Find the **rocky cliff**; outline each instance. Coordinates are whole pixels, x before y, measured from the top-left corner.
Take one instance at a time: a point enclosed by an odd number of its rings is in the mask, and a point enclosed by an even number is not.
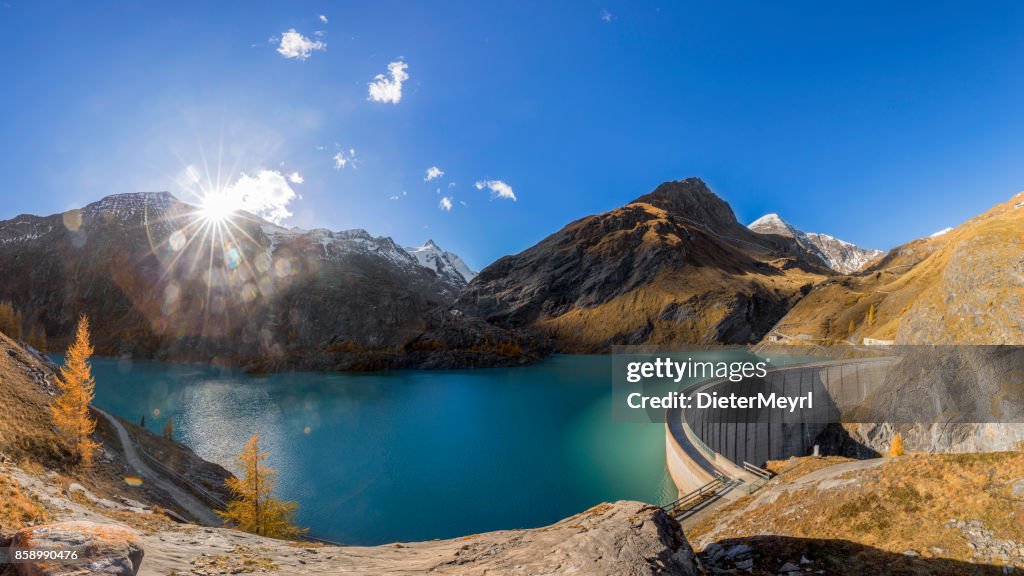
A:
[[[831,273],[819,260],[789,238],[758,235],[738,223],[729,205],[697,178],[667,183],[619,209],[577,220],[524,252],[502,258],[482,271],[466,288],[453,307],[458,311],[506,327],[534,326],[553,334],[560,350],[568,352],[604,352],[616,344],[685,344],[708,343],[742,344],[759,340],[813,285]]]

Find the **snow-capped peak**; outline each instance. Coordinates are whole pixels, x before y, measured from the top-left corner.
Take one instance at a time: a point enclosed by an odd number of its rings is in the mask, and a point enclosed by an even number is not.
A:
[[[951,227],[947,227],[934,233],[929,236],[931,238],[938,237],[944,235],[953,230],[953,228]]]
[[[437,273],[443,280],[459,287],[460,288],[469,282],[476,276],[476,272],[472,271],[458,255],[443,250],[432,240],[428,240],[425,244],[419,247],[406,247],[405,250],[415,258],[421,265]]]
[[[829,268],[848,275],[862,268],[868,263],[884,253],[880,250],[864,249],[853,244],[825,234],[815,233],[806,233],[789,224],[777,214],[771,213],[765,215],[751,223],[748,227],[752,231],[762,234],[774,234],[791,238],[806,250],[821,259]]]
[[[750,229],[770,225],[779,225],[788,227],[792,227],[787,223],[776,213],[770,213],[764,215],[753,222],[749,226]]]

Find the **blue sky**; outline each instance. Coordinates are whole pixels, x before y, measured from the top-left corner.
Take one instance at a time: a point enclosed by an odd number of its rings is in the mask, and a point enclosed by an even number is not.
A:
[[[118,192],[179,189],[187,166],[230,187],[242,175],[281,174],[272,186],[299,172],[285,225],[339,229],[360,227],[411,245],[432,238],[480,268],[503,254],[520,251],[574,219],[621,205],[667,180],[699,175],[732,205],[743,222],[773,211],[805,230],[829,233],[869,247],[887,248],[963,221],[1024,189],[1024,4],[1017,2],[952,3],[814,2],[368,2],[36,2],[4,0],[0,4],[3,84],[0,94],[0,219],[23,213],[50,214]],[[391,83],[379,92],[390,101],[372,101],[369,86],[380,73]],[[477,183],[506,183],[516,198],[502,197]],[[392,62],[401,63],[401,98],[387,69]],[[445,175],[425,183],[426,171],[436,165]]]

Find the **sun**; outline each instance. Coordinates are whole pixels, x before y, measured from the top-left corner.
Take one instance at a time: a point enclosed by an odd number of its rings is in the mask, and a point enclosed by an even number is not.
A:
[[[231,216],[241,208],[239,202],[231,195],[223,191],[218,190],[207,193],[203,197],[198,210],[199,215],[202,219],[215,224],[224,222],[230,219]]]

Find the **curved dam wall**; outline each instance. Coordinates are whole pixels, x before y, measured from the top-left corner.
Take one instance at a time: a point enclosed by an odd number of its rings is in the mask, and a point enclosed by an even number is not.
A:
[[[669,472],[681,493],[693,490],[718,473],[732,478],[742,477],[744,461],[761,467],[769,460],[779,460],[811,453],[816,439],[829,424],[844,421],[851,411],[863,410],[868,397],[882,386],[891,367],[899,362],[899,358],[877,358],[820,362],[773,369],[763,378],[752,378],[739,382],[717,379],[701,383],[685,391],[689,396],[701,392],[723,396],[755,396],[759,393],[798,397],[813,393],[813,406],[793,411],[762,408],[694,408],[669,410],[667,416],[667,459]]]

